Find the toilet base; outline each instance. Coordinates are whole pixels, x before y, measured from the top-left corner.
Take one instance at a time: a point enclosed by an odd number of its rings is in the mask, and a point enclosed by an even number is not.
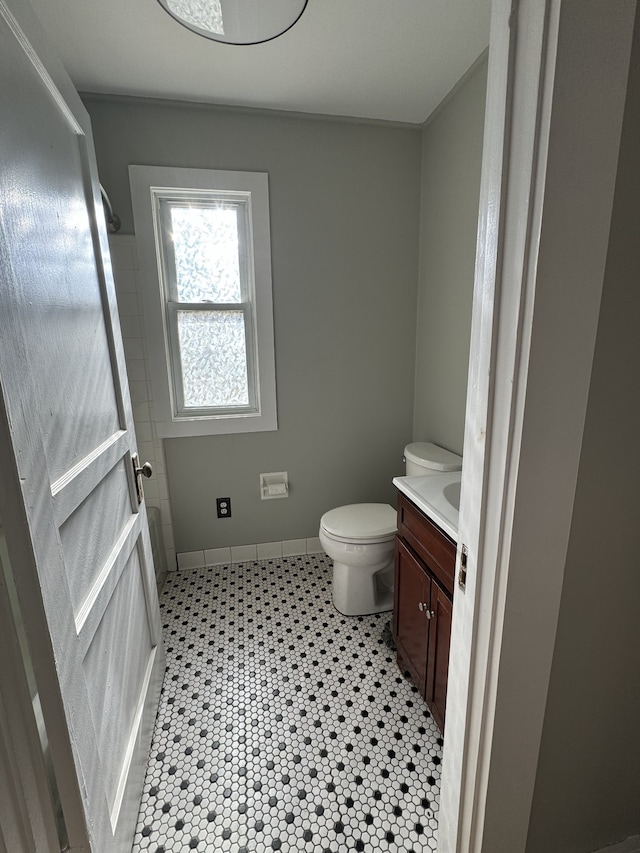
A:
[[[340,613],[347,616],[366,615],[393,610],[394,559],[393,554],[378,564],[366,567],[347,565],[334,560],[332,591],[333,604]]]

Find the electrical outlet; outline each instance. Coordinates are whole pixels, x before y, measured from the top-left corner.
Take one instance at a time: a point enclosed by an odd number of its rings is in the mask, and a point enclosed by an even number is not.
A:
[[[217,515],[218,518],[227,518],[231,517],[231,502],[230,497],[221,497],[216,499]]]

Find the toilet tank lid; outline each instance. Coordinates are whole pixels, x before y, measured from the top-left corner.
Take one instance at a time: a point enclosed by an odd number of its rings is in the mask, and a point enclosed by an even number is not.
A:
[[[406,446],[404,452],[405,458],[426,468],[444,472],[448,472],[461,470],[462,466],[462,457],[454,453],[432,443],[426,442],[415,442]]]
[[[322,516],[321,525],[330,534],[340,537],[371,540],[386,537],[395,533],[397,528],[397,517],[396,510],[389,504],[369,503],[342,506],[329,511]]]

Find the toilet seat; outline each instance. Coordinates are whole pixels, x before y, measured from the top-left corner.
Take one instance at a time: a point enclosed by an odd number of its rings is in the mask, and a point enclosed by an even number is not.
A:
[[[393,538],[397,530],[397,517],[396,510],[388,504],[369,503],[346,505],[329,511],[322,516],[321,523],[321,529],[323,533],[333,540],[347,544],[372,544],[387,541]]]

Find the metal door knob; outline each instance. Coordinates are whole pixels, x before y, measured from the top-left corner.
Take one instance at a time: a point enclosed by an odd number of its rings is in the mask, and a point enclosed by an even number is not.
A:
[[[136,467],[134,468],[136,476],[140,476],[141,475],[147,478],[151,477],[153,473],[152,465],[148,462],[146,462],[140,467]]]

